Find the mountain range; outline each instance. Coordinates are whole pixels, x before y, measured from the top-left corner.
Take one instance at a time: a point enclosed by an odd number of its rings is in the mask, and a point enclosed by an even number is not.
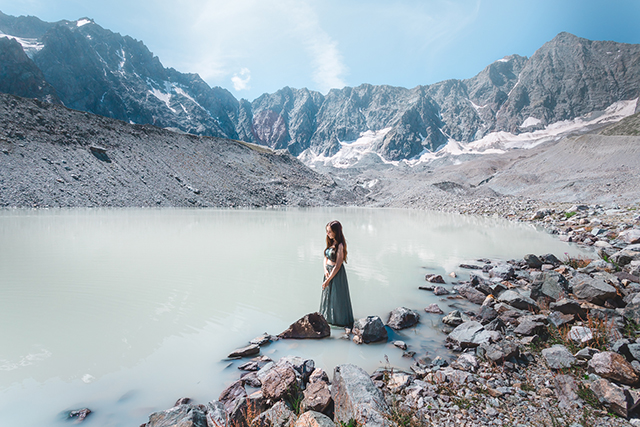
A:
[[[506,132],[515,135],[544,130],[555,123],[589,115],[594,117],[621,100],[633,105],[629,112],[638,111],[637,99],[640,95],[640,46],[607,41],[592,41],[562,32],[528,58],[514,54],[498,60],[470,79],[445,81],[409,89],[382,85],[363,85],[330,90],[326,95],[312,90],[286,87],[272,94],[265,94],[252,101],[237,99],[226,89],[210,86],[196,74],[188,74],[164,67],[142,42],[104,29],[90,19],[49,23],[34,17],[13,17],[0,13],[0,92],[62,104],[67,107],[137,124],[148,124],[192,134],[229,138],[286,150],[304,159],[335,156],[365,135],[373,135],[367,148],[385,161],[414,159],[423,154],[436,151],[452,141],[468,144],[498,132]]]

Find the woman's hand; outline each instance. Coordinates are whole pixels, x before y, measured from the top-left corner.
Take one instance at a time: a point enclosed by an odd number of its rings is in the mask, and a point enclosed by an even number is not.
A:
[[[323,290],[327,287],[329,282],[327,281],[329,280],[325,280],[322,284],[322,288]]]

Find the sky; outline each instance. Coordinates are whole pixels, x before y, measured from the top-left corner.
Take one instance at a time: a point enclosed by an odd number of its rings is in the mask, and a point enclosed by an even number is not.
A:
[[[264,93],[272,93],[284,87],[307,88],[326,94],[330,89],[363,84],[384,84],[409,88],[450,79],[472,78],[489,64],[507,55],[516,54],[529,57],[545,43],[564,31],[592,40],[608,40],[640,44],[640,0],[397,0],[108,0],[0,0],[0,11],[12,16],[31,15],[49,22],[90,18],[106,29],[141,40],[165,65],[184,73],[197,73],[210,85],[226,88],[237,98],[252,100]]]

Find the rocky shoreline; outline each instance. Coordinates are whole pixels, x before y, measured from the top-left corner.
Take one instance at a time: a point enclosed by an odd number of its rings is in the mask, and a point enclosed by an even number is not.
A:
[[[307,315],[278,336],[262,335],[230,357],[253,357],[239,367],[244,373],[215,400],[206,404],[195,404],[181,398],[172,409],[151,414],[145,427],[184,425],[203,426],[390,426],[394,425],[483,426],[617,426],[640,425],[640,315],[640,212],[635,206],[606,208],[596,205],[541,204],[537,202],[487,199],[458,205],[456,209],[462,213],[498,216],[543,225],[562,240],[595,247],[594,260],[527,254],[520,260],[478,260],[459,266],[473,271],[468,281],[448,283],[440,276],[427,275],[424,290],[440,295],[442,303],[425,307],[423,313],[403,307],[393,310],[385,325],[377,315],[358,320],[345,335],[357,345],[387,339],[387,329],[419,328],[419,316],[439,316],[443,333],[449,333],[446,342],[456,357],[431,359],[414,353],[401,342],[393,343],[415,360],[409,372],[387,366],[369,374],[354,365],[336,365],[331,378],[312,361],[291,355],[275,361],[259,354],[261,345],[276,339],[322,338],[329,335],[328,324],[317,314]],[[440,306],[462,297],[478,305],[476,310],[443,312]]]

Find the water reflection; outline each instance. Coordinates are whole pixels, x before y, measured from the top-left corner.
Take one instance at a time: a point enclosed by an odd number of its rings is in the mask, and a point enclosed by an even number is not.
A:
[[[226,210],[78,210],[0,211],[0,412],[0,425],[48,425],[63,409],[89,405],[97,413],[86,421],[96,425],[141,424],[151,410],[168,408],[179,396],[189,396],[202,402],[217,397],[225,383],[238,376],[235,363],[223,361],[228,352],[263,332],[280,333],[294,320],[319,308],[325,224],[335,218],[342,222],[349,247],[348,271],[355,317],[378,315],[386,320],[389,310],[401,305],[420,310],[435,301],[445,310],[459,302],[436,299],[431,293],[418,290],[427,271],[445,275],[453,271],[464,277],[457,264],[479,258],[519,258],[528,253],[580,254],[578,250],[529,226],[492,219],[417,211],[357,209]],[[339,339],[340,331],[334,330],[334,338],[317,342],[281,341],[262,350],[273,358],[293,353],[315,358],[317,364],[330,372],[337,363],[352,362],[370,371],[385,362],[385,354],[393,365],[409,364],[390,343],[359,347]],[[420,328],[397,333],[420,355],[440,350],[439,316],[424,313]],[[37,414],[25,409],[36,403],[40,409]]]

